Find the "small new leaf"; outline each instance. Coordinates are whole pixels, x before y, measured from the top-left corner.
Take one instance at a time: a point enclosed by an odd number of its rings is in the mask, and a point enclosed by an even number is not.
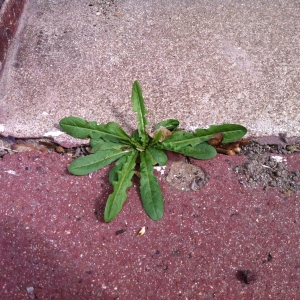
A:
[[[132,95],[131,100],[133,104],[133,110],[138,113],[137,114],[137,119],[139,123],[138,126],[138,133],[143,145],[143,147],[145,147],[148,140],[148,137],[145,131],[146,126],[148,123],[147,118],[146,120],[145,116],[147,113],[147,111],[144,105],[144,100],[142,95],[142,91],[138,81],[135,81],[133,85],[132,91]]]
[[[175,119],[169,119],[165,120],[161,122],[156,125],[155,129],[158,129],[160,127],[164,127],[169,130],[172,131],[176,129],[179,125],[179,121]]]
[[[151,157],[152,165],[154,165],[158,163],[161,166],[165,166],[167,164],[168,158],[166,154],[165,154],[163,150],[157,149],[152,147],[148,147],[148,149],[150,156],[148,157]]]

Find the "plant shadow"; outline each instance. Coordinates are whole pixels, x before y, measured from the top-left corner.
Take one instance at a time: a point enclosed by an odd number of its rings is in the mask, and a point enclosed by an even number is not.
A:
[[[109,183],[108,179],[107,182],[102,183],[101,185],[102,191],[101,196],[100,196],[95,200],[94,207],[94,213],[97,220],[102,223],[105,223],[104,216],[104,212],[107,200],[109,196],[113,191],[113,186]]]
[[[102,192],[100,196],[96,198],[94,205],[94,214],[97,220],[102,223],[106,223],[104,219],[104,213],[107,200],[109,196],[114,190],[108,179],[108,174],[105,178],[104,182],[101,183],[100,188]],[[124,203],[124,204],[128,201],[130,201],[130,190],[132,189],[140,196],[139,186],[140,182],[139,178],[135,175],[132,178],[132,186],[128,188],[126,192],[128,196]],[[116,219],[118,216],[117,214]]]

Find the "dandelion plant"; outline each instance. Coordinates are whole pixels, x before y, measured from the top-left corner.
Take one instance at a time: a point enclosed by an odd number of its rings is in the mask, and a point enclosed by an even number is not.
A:
[[[147,111],[145,106],[141,88],[137,80],[133,85],[131,98],[133,109],[137,114],[138,128],[130,136],[115,122],[110,122],[106,124],[99,124],[87,121],[77,117],[71,116],[64,118],[60,121],[61,128],[70,135],[77,138],[90,138],[91,150],[92,154],[75,159],[68,167],[69,172],[75,175],[85,175],[94,172],[103,167],[115,162],[109,174],[109,181],[113,187],[113,191],[108,197],[104,213],[104,221],[109,222],[115,218],[121,210],[127,196],[126,190],[132,185],[132,179],[138,166],[139,167],[140,187],[140,193],[143,208],[150,218],[157,220],[162,218],[164,211],[163,197],[160,186],[153,172],[155,165],[165,166],[168,159],[164,150],[176,152],[188,157],[199,159],[212,159],[218,151],[208,142],[217,134],[222,133],[222,144],[231,143],[245,135],[247,131],[245,127],[235,124],[212,125],[207,129],[197,129],[193,132],[188,132],[178,129],[179,121],[175,119],[168,119],[157,124],[153,131],[149,127],[146,117]]]

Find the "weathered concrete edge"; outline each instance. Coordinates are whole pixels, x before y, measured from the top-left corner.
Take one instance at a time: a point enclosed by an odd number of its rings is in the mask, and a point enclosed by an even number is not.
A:
[[[23,140],[33,142],[31,141],[45,140],[52,141],[57,144],[63,147],[68,148],[77,147],[87,145],[90,143],[89,139],[82,139],[74,138],[65,134],[58,137],[48,136],[41,136],[37,138],[36,137],[28,138],[17,138]],[[300,142],[300,137],[296,136],[290,137],[270,135],[271,136],[259,136],[261,137],[253,136],[246,136],[245,138],[249,140],[254,141],[262,145],[282,145],[280,146],[288,145],[292,145]],[[9,147],[11,143],[8,138],[8,137],[0,134],[0,143],[2,147]]]
[[[247,135],[243,138],[250,140],[256,141],[258,143],[262,145],[283,145],[299,143],[300,141],[300,136],[297,136],[287,137],[284,135],[277,135],[257,136]],[[56,143],[62,146],[67,148],[74,147],[82,145],[86,145],[89,144],[89,139],[81,139],[75,138],[64,133],[60,134],[62,135],[53,136],[49,135],[50,136],[41,136],[41,140],[43,138],[48,138],[52,140]]]

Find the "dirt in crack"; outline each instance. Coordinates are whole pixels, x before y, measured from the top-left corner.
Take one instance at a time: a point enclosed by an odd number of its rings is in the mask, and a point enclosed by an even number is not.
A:
[[[265,190],[271,187],[277,187],[282,192],[289,194],[292,192],[296,192],[300,191],[300,171],[290,171],[285,165],[285,158],[282,151],[266,151],[266,145],[263,146],[252,143],[243,151],[248,157],[248,161],[235,167],[234,169],[239,175],[239,182],[251,188],[257,188],[262,186]],[[276,153],[282,154],[280,156]]]
[[[173,187],[180,190],[185,191],[196,191],[202,188],[206,183],[209,179],[209,176],[199,167],[195,165],[182,161],[173,162],[170,168],[168,175],[166,177],[166,181]]]

